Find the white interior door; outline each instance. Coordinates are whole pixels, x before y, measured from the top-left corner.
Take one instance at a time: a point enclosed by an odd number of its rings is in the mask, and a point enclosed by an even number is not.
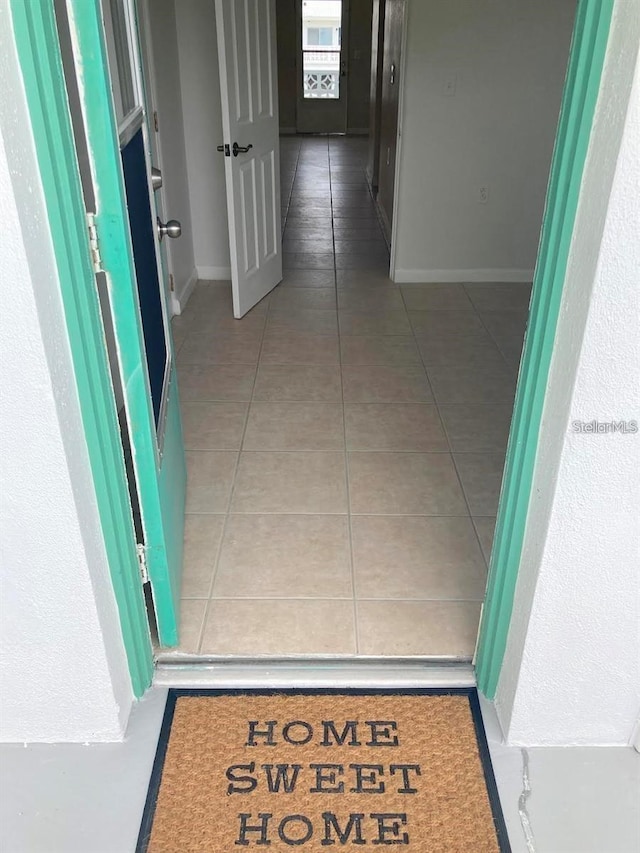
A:
[[[225,166],[234,310],[235,317],[240,318],[282,280],[279,156],[279,140],[275,16],[275,0],[216,0],[216,15],[224,139]]]

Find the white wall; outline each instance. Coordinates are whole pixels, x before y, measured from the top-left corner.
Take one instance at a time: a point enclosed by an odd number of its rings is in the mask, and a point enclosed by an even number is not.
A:
[[[180,0],[176,5],[176,15],[183,114],[195,262],[199,277],[205,279],[230,279],[230,259],[224,164],[224,156],[216,151],[216,146],[223,143],[223,138],[214,1],[210,0]]]
[[[396,211],[395,277],[397,281],[531,280],[536,255],[548,175],[575,10],[574,0],[407,0],[404,94]],[[488,204],[479,204],[480,186],[489,186]],[[452,82],[455,94],[447,95],[447,84]]]
[[[495,700],[508,741],[515,744],[628,744],[640,709],[640,435],[574,434],[573,421],[640,420],[640,87],[640,20],[634,0],[618,0],[581,194],[545,406],[532,498],[506,654]]]
[[[154,105],[158,113],[163,175],[163,195],[165,203],[164,217],[178,219],[182,225],[182,236],[178,239],[165,241],[174,280],[174,291],[175,309],[180,313],[195,283],[195,270],[194,243],[185,146],[185,136],[180,77],[177,72],[179,61],[174,0],[153,0],[148,5],[153,51],[156,100]]]
[[[100,524],[77,396],[45,208],[11,31],[8,0],[0,0],[0,195],[0,220],[4,229],[0,243],[0,265],[4,296],[0,320],[1,423],[0,464],[1,617],[0,622],[0,739],[7,741],[105,741],[121,739],[133,698]]]

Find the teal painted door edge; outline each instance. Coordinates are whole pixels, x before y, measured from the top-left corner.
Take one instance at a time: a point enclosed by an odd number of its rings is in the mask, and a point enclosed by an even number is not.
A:
[[[578,203],[579,193],[605,58],[614,0],[580,0],[577,9],[551,169],[532,294],[532,298],[507,453],[486,597],[480,629],[476,665],[478,688],[490,699],[494,698],[505,652],[532,488],[541,421],[564,282]]]
[[[53,8],[52,0],[11,0],[14,33],[23,77],[41,177],[45,196],[82,415],[98,507],[134,693],[139,698],[152,681],[153,655],[135,545],[135,539],[113,389],[111,383],[95,278],[89,252],[87,226]]]

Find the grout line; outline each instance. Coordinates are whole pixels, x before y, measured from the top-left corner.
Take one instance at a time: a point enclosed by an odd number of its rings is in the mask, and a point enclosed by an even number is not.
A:
[[[271,300],[270,298],[265,315],[265,322],[262,330],[259,350],[254,373],[250,397],[246,410],[240,442],[236,457],[226,510],[224,517],[219,545],[217,551],[210,583],[208,597],[203,622],[198,636],[197,653],[201,654],[201,648],[208,619],[213,590],[219,568],[219,564],[235,489],[241,455],[251,410],[251,406],[257,380],[258,370],[266,333],[268,315],[271,308]]]
[[[337,276],[335,242],[335,233],[333,213],[333,199],[330,145],[329,150],[329,188],[331,204],[331,221],[334,258],[334,280],[336,303],[336,319],[338,331],[338,352],[340,375],[340,381],[342,405],[344,456],[344,470],[347,506],[347,523],[349,546],[349,561],[350,569],[353,622],[353,637],[356,656],[360,653],[359,619],[355,572],[352,523],[351,516],[350,482],[347,446],[344,388],[342,369],[342,355],[337,286]]]
[[[424,359],[418,343],[413,325],[410,324],[414,341],[420,355],[421,361],[431,389],[436,408],[443,432],[447,442],[452,463],[462,494],[464,501],[468,511],[468,515],[478,547],[488,569],[489,561],[485,556],[476,526],[473,522],[473,516],[468,498],[462,480],[453,449],[452,443],[443,418],[440,408],[441,401],[439,401],[434,391]],[[400,288],[401,297],[407,311],[408,311],[403,290]],[[476,309],[472,302],[473,310],[477,315]],[[486,586],[484,599],[486,597]]]

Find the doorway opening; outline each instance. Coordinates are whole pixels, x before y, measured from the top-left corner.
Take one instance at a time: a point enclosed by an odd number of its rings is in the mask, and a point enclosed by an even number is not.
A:
[[[182,345],[178,356],[185,437],[193,499],[187,506],[183,645],[160,653],[160,659],[279,656],[416,657],[469,661],[474,652],[530,296],[530,281],[470,280],[395,282],[389,276],[388,240],[393,232],[405,3],[388,1],[378,13],[378,48],[370,88],[378,89],[377,204],[372,196],[371,139],[322,135],[282,137],[280,151],[283,229],[283,282],[240,320],[231,319],[229,284],[202,281],[173,328]],[[329,40],[316,19],[307,26],[312,41]],[[558,104],[562,80],[556,80]]]
[[[201,285],[174,326],[174,339],[180,339],[179,370],[191,375],[193,397],[183,393],[185,433],[193,470],[187,515],[199,516],[192,532],[192,543],[205,539],[201,572],[210,572],[205,611],[218,599],[227,602],[244,596],[216,596],[214,590],[222,565],[225,546],[236,547],[240,541],[227,532],[228,525],[257,523],[264,515],[267,526],[259,556],[268,555],[274,540],[268,525],[289,514],[304,528],[312,515],[346,524],[354,631],[357,627],[356,529],[368,517],[372,526],[365,545],[370,547],[380,526],[411,518],[411,526],[420,527],[425,519],[473,519],[471,496],[475,487],[481,502],[484,484],[472,464],[467,484],[456,456],[483,452],[456,447],[443,409],[457,405],[493,406],[502,399],[473,400],[474,381],[461,381],[460,364],[438,365],[438,353],[456,343],[476,369],[480,359],[504,378],[510,362],[506,341],[516,339],[512,328],[499,343],[499,323],[492,329],[484,315],[509,311],[524,313],[514,283],[466,281],[398,283],[387,278],[388,263],[365,173],[365,150],[356,140],[325,137],[299,141],[299,149],[283,147],[284,247],[285,274],[283,283],[238,321],[230,315],[231,291],[224,283]],[[427,399],[349,399],[345,393],[351,368],[390,368],[422,364]],[[314,397],[321,372],[319,368],[339,368],[340,397],[336,402],[343,435],[329,422],[318,430],[323,417],[337,414],[328,399]],[[265,374],[276,374],[278,388],[291,387],[296,367],[317,378],[302,382],[303,392],[275,390],[276,398],[261,399],[258,390]],[[390,495],[398,511],[416,471],[428,474],[414,491],[423,502],[420,511],[394,512],[383,504]],[[392,571],[400,552],[425,554],[419,534],[414,531],[406,542],[392,541]],[[261,595],[265,582],[247,601],[264,601],[276,624],[282,622],[274,595]],[[280,538],[282,554],[296,554],[300,535],[288,528]],[[302,579],[314,560],[298,553],[296,579]],[[295,498],[294,511],[274,509],[278,488],[288,502]],[[366,394],[379,393],[384,383],[359,377]],[[423,415],[422,424],[398,415],[402,404]],[[509,380],[480,382],[484,388],[515,384],[513,363]],[[442,395],[446,389],[467,388],[463,402]],[[431,500],[451,500],[444,511],[426,511]],[[326,583],[324,599],[333,606],[342,599]],[[396,483],[390,466],[380,472],[380,460],[391,462],[399,456]],[[366,492],[383,503],[363,505],[355,499]],[[309,530],[301,537],[305,547],[322,537]],[[274,417],[275,407],[285,405],[294,414]],[[198,648],[206,628],[203,611],[198,628]],[[304,499],[320,500],[315,510],[303,509]],[[301,408],[320,402],[311,419]],[[388,536],[365,565],[373,565]],[[210,497],[217,508],[196,508]],[[415,388],[392,379],[386,386]],[[287,561],[276,555],[275,568],[280,569]],[[305,619],[295,610],[291,624]],[[384,604],[406,599],[380,598]],[[477,526],[474,540],[482,552]]]
[[[348,93],[347,62],[345,54],[349,36],[349,0],[298,0],[296,5],[297,43],[297,93],[296,128],[298,133],[345,133],[347,128],[347,109]]]

